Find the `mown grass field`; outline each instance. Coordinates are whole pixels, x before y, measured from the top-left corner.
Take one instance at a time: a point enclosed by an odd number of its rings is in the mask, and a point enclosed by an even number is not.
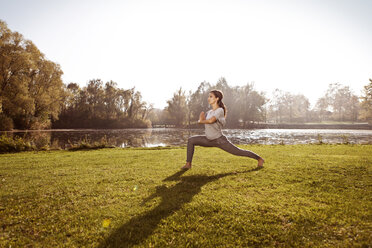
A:
[[[231,155],[217,148],[196,147],[192,169],[187,171],[178,170],[185,162],[186,151],[185,147],[108,149],[81,151],[55,151],[27,152],[0,155],[0,247],[301,247],[369,247],[372,242],[372,145],[254,145],[239,147],[251,150],[264,157],[266,161],[264,169],[256,170],[256,160]]]

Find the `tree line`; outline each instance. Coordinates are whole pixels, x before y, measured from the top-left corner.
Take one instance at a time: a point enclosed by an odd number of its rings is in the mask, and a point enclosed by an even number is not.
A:
[[[132,88],[126,90],[118,87],[116,82],[111,81],[104,83],[99,79],[89,80],[87,86],[80,88],[77,83],[69,83],[64,89],[64,100],[61,105],[61,111],[58,119],[53,121],[52,128],[117,128],[140,127],[151,127],[151,122],[147,119],[148,114],[152,108],[152,104],[148,105],[142,99],[141,93]]]
[[[198,87],[195,92],[189,92],[188,94],[181,88],[176,92],[174,94],[172,98],[167,101],[167,106],[164,110],[158,111],[154,114],[150,116],[150,120],[155,124],[161,123],[172,124],[176,126],[187,126],[192,127],[196,126],[199,115],[201,111],[205,111],[210,108],[207,101],[209,93],[212,89],[218,89],[222,91],[224,95],[223,101],[227,107],[228,123],[227,127],[233,127],[237,126],[241,123],[259,122],[265,118],[265,113],[264,108],[267,100],[263,92],[259,92],[254,88],[254,84],[249,83],[244,86],[237,86],[233,87],[229,86],[225,78],[221,77],[215,85],[211,85],[210,83],[203,81]]]
[[[223,76],[214,84],[205,81],[200,83],[196,90],[187,92],[180,87],[167,102],[167,106],[163,109],[154,109],[152,105],[143,101],[141,93],[133,88],[127,89],[119,88],[116,82],[110,81],[106,83],[99,79],[91,79],[85,87],[80,87],[78,83],[63,83],[62,78],[63,72],[59,65],[47,59],[31,41],[27,40],[17,32],[12,32],[7,26],[5,22],[0,20],[0,130],[23,129],[70,128],[113,128],[146,127],[165,124],[180,127],[196,127],[200,112],[209,109],[207,100],[210,90],[219,88],[224,94],[223,102],[227,105],[228,128],[246,128],[255,123],[299,123],[329,121],[367,121],[372,124],[372,80],[364,87],[363,96],[358,96],[352,92],[348,86],[344,86],[338,83],[330,84],[323,96],[319,98],[314,107],[310,109],[310,104],[308,98],[302,94],[293,94],[276,88],[269,97],[265,92],[256,90],[254,83],[248,83],[243,86],[230,86]]]
[[[149,117],[153,124],[172,124],[176,126],[187,126],[191,127],[196,126],[200,112],[209,109],[207,100],[209,92],[213,89],[221,90],[224,94],[224,102],[228,109],[227,113],[228,117],[227,128],[246,128],[258,123],[301,123],[331,121],[340,122],[352,122],[365,121],[372,122],[372,79],[364,88],[363,96],[360,97],[353,93],[349,86],[344,86],[338,83],[329,84],[327,89],[323,96],[318,99],[314,107],[310,108],[310,103],[308,98],[302,94],[295,94],[278,89],[274,89],[270,97],[264,92],[257,91],[253,83],[249,83],[243,86],[230,86],[227,82],[225,78],[221,77],[216,84],[212,85],[207,82],[202,82],[195,92],[186,92],[180,88],[167,103],[167,107],[163,110],[158,110]]]

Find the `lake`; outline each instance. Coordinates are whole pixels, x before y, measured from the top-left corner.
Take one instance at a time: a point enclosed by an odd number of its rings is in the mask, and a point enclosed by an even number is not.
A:
[[[167,128],[153,128],[151,129],[112,129],[108,130],[86,129],[52,130],[39,130],[0,132],[5,133],[10,136],[19,136],[32,141],[37,147],[41,147],[45,145],[51,145],[58,146],[64,149],[86,138],[90,142],[99,141],[104,138],[111,144],[120,147],[145,147],[168,146],[182,146],[187,144],[187,139],[193,135],[204,135],[204,129],[189,129]],[[320,139],[325,143],[372,144],[372,130],[348,130],[326,129],[224,129],[223,132],[234,144],[301,144],[318,143]]]

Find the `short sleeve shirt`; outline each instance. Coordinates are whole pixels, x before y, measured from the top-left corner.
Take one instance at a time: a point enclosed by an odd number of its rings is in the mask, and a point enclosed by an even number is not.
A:
[[[206,118],[207,120],[213,117],[213,116],[216,117],[217,121],[211,124],[205,124],[205,133],[206,137],[210,140],[216,139],[222,136],[222,128],[226,123],[225,117],[224,116],[224,112],[223,108],[218,108],[215,110],[211,110],[207,111],[206,116]]]

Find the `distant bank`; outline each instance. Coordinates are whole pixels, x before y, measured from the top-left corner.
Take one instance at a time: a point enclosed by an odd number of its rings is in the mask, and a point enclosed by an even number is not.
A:
[[[365,130],[372,130],[372,125],[370,124],[365,123],[343,124],[326,124],[308,123],[291,124],[287,123],[283,124],[263,123],[256,123],[254,124],[249,124],[244,127],[238,127],[236,128],[243,129],[342,129]],[[177,126],[173,125],[171,125],[165,124],[161,125],[157,124],[159,125],[154,125],[151,127],[156,128],[174,128]],[[204,128],[204,126],[199,124],[193,124],[188,127],[189,128]],[[236,129],[234,128],[227,128],[230,129]]]
[[[368,130],[372,130],[372,125],[370,124],[362,123],[364,124],[357,124],[359,123],[353,124],[273,124],[262,123],[258,124],[251,124],[245,128],[260,129],[347,129]]]
[[[344,124],[318,124],[308,123],[310,124],[305,123],[295,124],[284,123],[280,124],[266,123],[256,123],[254,124],[249,124],[244,127],[243,126],[233,127],[225,127],[225,129],[343,129],[348,130],[346,129],[357,130],[372,130],[372,125],[366,123]],[[48,129],[38,130],[27,130],[13,129],[9,131],[0,131],[0,133],[7,132],[14,132],[37,131],[63,131],[100,130],[111,130],[109,129],[117,130],[121,128],[107,128],[97,127],[95,128],[71,128],[73,129],[63,128]],[[168,124],[156,124],[148,128],[142,127],[122,128],[122,130],[129,129],[137,129],[160,128],[178,128],[185,129],[183,128],[190,129],[204,129],[204,125],[198,124],[192,124],[188,126],[178,127],[176,125]]]

